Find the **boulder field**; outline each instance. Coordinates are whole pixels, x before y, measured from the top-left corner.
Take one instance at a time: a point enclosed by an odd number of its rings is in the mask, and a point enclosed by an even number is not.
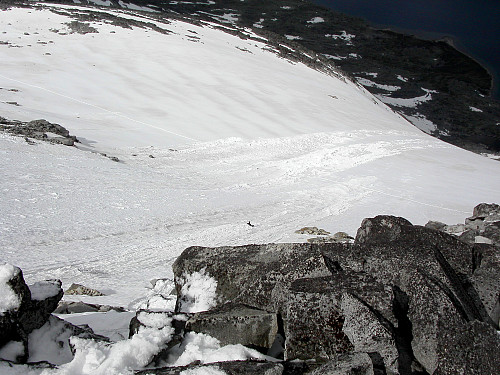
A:
[[[423,226],[413,225],[403,217],[381,216],[364,219],[353,243],[307,243],[250,245],[234,247],[189,247],[173,263],[177,300],[174,311],[138,310],[130,325],[130,338],[143,329],[171,327],[172,333],[160,352],[151,359],[151,368],[135,372],[139,374],[178,374],[205,369],[209,373],[248,374],[497,374],[500,367],[500,337],[499,333],[500,305],[500,251],[499,241],[500,206],[481,203],[463,225],[451,226],[433,221]],[[40,327],[49,319],[62,295],[59,281],[51,280],[27,287],[18,268],[3,265],[0,286],[11,294],[2,297],[0,316],[0,349],[17,341],[22,349],[12,361],[26,362],[30,331]],[[188,333],[202,333],[218,339],[221,345],[244,345],[265,355],[266,360],[233,361],[208,364],[195,363],[182,367],[167,367],[170,353],[180,346]],[[74,335],[95,340],[105,339],[69,325]]]

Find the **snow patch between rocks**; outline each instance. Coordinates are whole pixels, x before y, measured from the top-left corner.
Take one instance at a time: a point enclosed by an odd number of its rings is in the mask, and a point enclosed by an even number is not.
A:
[[[186,273],[180,281],[182,285],[181,292],[181,312],[194,313],[208,310],[216,305],[216,294],[217,282],[215,278],[209,276],[204,267],[201,271],[187,275]]]
[[[315,17],[307,21],[307,23],[311,24],[322,23],[326,21],[321,17]]]
[[[174,331],[172,327],[168,326],[162,329],[150,328],[143,328],[131,338],[111,345],[106,343],[72,337],[70,341],[75,351],[75,355],[73,361],[60,367],[58,374],[63,375],[117,375],[132,374],[134,369],[143,368],[150,362],[154,355],[158,353],[171,338]]]
[[[16,361],[16,359],[24,354],[24,346],[22,342],[16,341],[11,341],[8,343],[0,349],[0,359],[2,359],[12,361]]]
[[[400,90],[401,88],[400,86],[396,86],[390,85],[379,84],[368,79],[360,77],[356,78],[356,80],[364,86],[373,87],[379,88],[379,89],[392,92]]]
[[[219,340],[206,334],[189,332],[186,335],[182,344],[178,349],[173,351],[169,360],[170,366],[184,366],[199,360],[201,364],[219,362],[244,360],[253,359],[270,359],[258,351],[246,347],[240,344],[234,345],[228,345],[221,347]]]

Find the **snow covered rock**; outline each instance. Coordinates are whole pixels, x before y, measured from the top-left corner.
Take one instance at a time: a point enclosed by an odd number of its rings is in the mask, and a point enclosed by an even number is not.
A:
[[[186,324],[186,330],[205,333],[218,339],[222,345],[237,344],[265,349],[270,349],[274,342],[279,331],[277,315],[240,304],[229,303],[209,311],[197,313],[190,317]]]
[[[71,361],[73,357],[72,348],[70,341],[70,337],[76,337],[103,342],[109,342],[108,338],[94,333],[92,329],[86,325],[82,326],[76,326],[53,315],[51,315],[45,324],[31,333],[28,338],[29,348],[29,362],[38,362],[43,361],[48,362],[54,365],[60,365]]]
[[[21,270],[17,267],[8,264],[0,265],[0,350],[13,361],[18,362],[25,362],[28,358],[29,354],[28,349],[28,335],[33,331],[43,326],[47,321],[50,315],[57,305],[62,296],[61,282],[58,280],[49,280],[36,283],[28,288],[25,282]]]
[[[171,332],[166,341],[161,344],[162,350],[157,353],[152,357],[151,362],[156,363],[167,359],[169,350],[173,347],[181,343],[183,336],[186,323],[189,317],[185,314],[178,314],[171,312],[152,311],[144,310],[138,310],[135,317],[134,316],[130,322],[129,329],[129,339],[133,338],[134,335],[138,334],[141,330],[148,329],[166,330]]]

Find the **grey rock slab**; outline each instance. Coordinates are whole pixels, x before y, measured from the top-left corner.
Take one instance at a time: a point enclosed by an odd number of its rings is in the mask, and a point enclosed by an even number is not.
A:
[[[325,244],[319,245],[325,256],[326,264],[335,265],[337,269],[363,271],[374,277],[378,282],[397,289],[405,306],[398,314],[398,330],[401,322],[406,328],[397,336],[405,339],[397,345],[411,356],[415,357],[416,365],[422,365],[430,374],[434,371],[438,362],[437,352],[442,331],[446,326],[453,327],[468,321],[485,320],[484,307],[480,299],[468,285],[477,262],[473,247],[448,234],[419,226],[399,225],[400,219],[395,218],[396,223],[391,226],[375,225],[378,239],[386,238],[386,242],[375,240],[364,241],[367,234],[363,234],[361,244],[357,241],[354,245]],[[402,362],[407,364],[411,362],[409,358]],[[388,234],[380,233],[387,229]]]
[[[44,284],[50,284],[52,288],[50,292],[43,298],[37,296],[37,299],[32,299],[27,307],[20,309],[18,317],[20,325],[21,325],[24,331],[28,333],[43,326],[51,314],[57,307],[59,302],[63,296],[63,291],[61,287],[62,284],[60,280],[47,280]]]
[[[391,311],[392,301],[392,291],[367,274],[346,270],[327,277],[298,279],[290,287],[287,305],[286,318],[284,318],[285,346],[285,359],[299,359],[304,360],[312,358],[319,362],[329,361],[341,354],[355,351],[355,344],[345,330],[346,317],[352,318],[352,311],[347,304],[342,305],[343,297],[346,293],[354,295],[379,313],[383,321],[387,321],[392,325],[396,324],[396,320]],[[370,324],[379,325],[380,319],[374,315],[366,318],[362,324]],[[380,328],[385,332],[386,328]]]
[[[341,301],[341,307],[344,318],[344,324],[342,329],[353,345],[356,352],[364,352],[377,353],[383,361],[384,367],[390,374],[399,374],[398,367],[403,358],[400,361],[398,349],[396,341],[395,328],[390,324],[377,316],[378,311],[355,295],[348,293],[343,293]],[[403,353],[400,355],[407,355],[407,353]]]
[[[500,246],[500,221],[496,221],[496,222],[487,223],[487,224],[484,229],[481,233],[481,235],[491,240],[494,245],[499,246]]]
[[[220,345],[239,344],[261,348],[271,348],[275,340],[278,333],[278,319],[276,313],[271,313],[253,308],[240,304],[229,303],[218,308],[205,312],[197,313],[190,317],[186,324],[186,330],[191,331],[204,333],[216,338],[222,343]]]
[[[67,301],[60,301],[57,308],[53,313],[56,314],[68,314],[90,312],[109,312],[107,311],[125,312],[125,308],[107,305],[91,304],[80,301],[75,302]]]
[[[489,325],[478,321],[474,321],[465,324],[459,327],[455,330],[443,330],[438,351],[439,353],[439,363],[434,375],[460,374],[498,375],[500,367],[500,336],[496,330]]]
[[[476,244],[474,248],[477,252],[477,256],[478,260],[472,277],[470,278],[472,289],[476,294],[476,298],[478,298],[484,306],[485,312],[489,317],[494,327],[498,328],[500,324],[500,248],[485,244]]]
[[[216,296],[219,305],[229,302],[241,303],[264,311],[281,312],[288,286],[296,279],[304,277],[310,277],[325,276],[330,274],[324,263],[322,256],[316,245],[308,244],[267,244],[265,245],[249,245],[245,246],[209,248],[205,247],[191,247],[183,251],[173,265],[178,301],[182,299],[182,280],[185,280],[184,276],[203,270],[217,281]]]

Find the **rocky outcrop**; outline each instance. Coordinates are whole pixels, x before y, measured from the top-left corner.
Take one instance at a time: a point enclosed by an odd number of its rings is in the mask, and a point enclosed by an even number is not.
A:
[[[7,118],[0,117],[0,131],[4,131],[11,134],[24,137],[28,144],[35,144],[31,139],[41,140],[53,143],[66,145],[69,146],[73,146],[75,142],[78,142],[77,137],[70,135],[68,130],[59,124],[51,123],[43,119],[35,120],[28,122],[24,122],[5,119]]]
[[[288,361],[313,360],[317,367],[306,370],[314,374],[440,374],[469,373],[494,374],[500,365],[500,339],[496,333],[500,309],[498,302],[500,264],[498,247],[486,244],[471,245],[435,228],[445,229],[445,225],[433,225],[433,229],[413,225],[405,219],[391,216],[378,216],[363,220],[353,244],[332,243],[316,244],[276,244],[215,248],[194,247],[185,250],[174,264],[179,311],[192,292],[186,285],[195,285],[189,276],[200,272],[211,281],[213,303],[204,305],[208,311],[200,311],[190,317],[185,329],[206,333],[231,343],[241,343],[258,346],[249,334],[266,331],[266,349],[274,333],[284,341],[283,358]],[[475,220],[483,220],[495,214],[495,206],[476,209]],[[277,327],[272,326],[276,316]]]
[[[91,304],[80,301],[75,302],[67,301],[61,301],[56,308],[53,313],[56,314],[69,314],[89,312],[109,312],[107,311],[125,312],[125,308],[107,305]]]
[[[64,294],[69,295],[79,295],[98,296],[102,296],[106,295],[97,290],[78,284],[73,283],[64,293]]]
[[[331,233],[323,229],[320,229],[316,227],[304,227],[296,231],[295,232],[295,233],[300,234],[319,235],[328,235]]]
[[[461,240],[470,244],[483,243],[492,244],[496,246],[500,246],[500,205],[494,204],[482,203],[473,208],[473,215],[465,220],[464,224],[447,225],[441,222],[438,228],[434,222],[429,222],[425,225],[426,227],[442,231],[459,237]]]
[[[432,224],[442,230],[413,225],[405,219],[391,215],[364,219],[353,243],[291,244],[275,244],[212,248],[192,247],[185,250],[173,265],[177,298],[174,311],[140,309],[130,323],[130,341],[140,342],[153,335],[157,348],[147,357],[151,369],[136,372],[142,374],[223,373],[228,374],[385,374],[390,375],[495,374],[500,367],[499,302],[500,247],[483,243],[470,244],[453,235],[444,232],[446,226]],[[0,269],[0,330],[1,346],[10,345],[20,353],[13,360],[24,362],[28,359],[28,337],[42,324],[40,335],[53,328],[58,331],[52,334],[64,348],[69,347],[68,337],[74,335],[93,340],[106,340],[85,328],[67,327],[50,314],[61,297],[60,281],[49,280],[26,287],[20,269],[3,265]],[[195,342],[210,342],[214,348],[226,347],[226,353],[242,350],[241,361],[202,363],[203,355],[189,356],[197,350]],[[496,215],[496,206],[478,207],[470,221],[482,220],[488,228],[487,219]],[[153,281],[154,293],[169,295],[170,279]],[[173,363],[187,352],[180,363],[193,362],[185,367],[152,367]],[[154,306],[174,306],[162,303]],[[218,353],[214,360],[222,360]]]

